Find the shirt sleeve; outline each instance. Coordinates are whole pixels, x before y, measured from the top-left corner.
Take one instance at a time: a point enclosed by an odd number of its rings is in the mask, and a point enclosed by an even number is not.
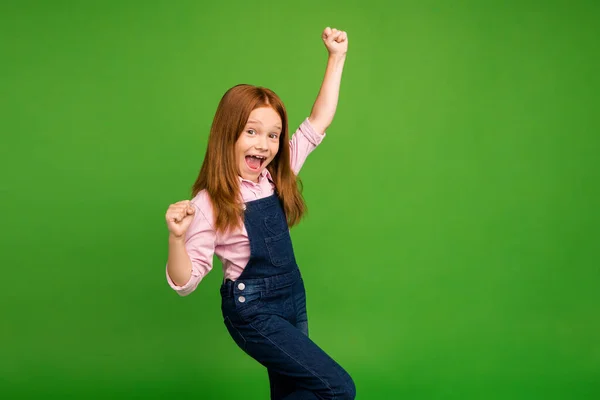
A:
[[[322,135],[316,132],[310,123],[308,118],[306,118],[295,132],[290,141],[290,151],[291,167],[295,174],[298,174],[305,161],[308,156],[323,140],[326,134],[325,131]]]
[[[176,285],[170,277],[167,269],[166,274],[167,281],[171,288],[177,292],[180,296],[186,296],[195,290],[203,277],[209,273],[213,266],[213,256],[215,251],[216,233],[202,209],[205,203],[201,201],[197,203],[192,202],[195,208],[195,216],[186,233],[185,247],[192,264],[192,269],[191,276],[188,282],[182,286]]]

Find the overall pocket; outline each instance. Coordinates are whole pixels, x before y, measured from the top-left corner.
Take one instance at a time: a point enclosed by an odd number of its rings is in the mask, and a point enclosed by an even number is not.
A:
[[[264,225],[267,231],[274,235],[278,235],[289,230],[285,216],[282,214],[276,213],[278,214],[273,214],[265,216],[263,220]]]
[[[266,246],[268,250],[270,259],[273,265],[277,266],[281,266],[290,263],[293,259],[293,250],[291,240],[289,233],[286,228],[286,231],[282,233],[272,237],[268,237],[264,239]]]

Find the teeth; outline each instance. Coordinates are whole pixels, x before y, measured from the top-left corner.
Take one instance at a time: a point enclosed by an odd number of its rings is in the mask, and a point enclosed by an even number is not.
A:
[[[251,157],[262,159],[264,159],[262,160],[266,159],[266,157],[255,155],[251,155]]]

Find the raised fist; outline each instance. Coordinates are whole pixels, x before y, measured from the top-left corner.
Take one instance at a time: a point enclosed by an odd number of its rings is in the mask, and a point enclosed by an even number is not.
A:
[[[195,209],[189,200],[184,200],[170,205],[165,215],[167,226],[171,235],[180,238],[184,236],[194,217],[195,213]]]
[[[322,38],[327,49],[330,55],[341,55],[346,54],[348,47],[348,41],[347,32],[328,27],[323,31]]]

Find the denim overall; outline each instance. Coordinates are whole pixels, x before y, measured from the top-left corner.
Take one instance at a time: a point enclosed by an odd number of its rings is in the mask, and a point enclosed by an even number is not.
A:
[[[236,281],[226,280],[220,288],[224,322],[232,338],[242,350],[267,368],[269,377],[272,400],[287,399],[355,399],[355,385],[348,373],[309,338],[304,283],[296,263],[285,215],[278,197],[274,194],[269,197],[245,203],[244,223],[249,237],[251,253],[249,261],[241,275]]]

